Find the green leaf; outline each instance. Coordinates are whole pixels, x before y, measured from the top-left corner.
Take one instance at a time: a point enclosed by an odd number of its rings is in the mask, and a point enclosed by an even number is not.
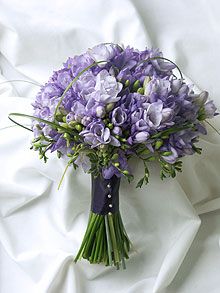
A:
[[[144,176],[143,178],[139,180],[136,186],[136,188],[141,188],[144,182]]]

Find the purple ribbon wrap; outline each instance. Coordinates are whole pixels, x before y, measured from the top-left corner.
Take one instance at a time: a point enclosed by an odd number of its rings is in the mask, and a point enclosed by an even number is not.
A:
[[[109,212],[114,213],[118,212],[119,210],[119,196],[120,178],[114,175],[111,179],[105,179],[101,176],[96,177],[96,178],[92,176],[91,181],[92,179],[92,191],[91,210],[92,212],[97,214],[104,215],[108,214]]]

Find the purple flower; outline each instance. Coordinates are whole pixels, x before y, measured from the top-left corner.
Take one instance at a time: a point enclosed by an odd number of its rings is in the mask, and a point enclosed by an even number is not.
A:
[[[146,111],[144,113],[144,120],[147,121],[148,125],[152,128],[157,128],[160,124],[162,120],[163,116],[162,113],[163,105],[162,101],[158,100],[160,101],[150,104]]]
[[[72,80],[73,78],[69,70],[65,69],[61,69],[63,70],[58,71],[57,76],[57,83],[60,87],[60,89],[61,87],[64,91],[66,88]]]
[[[94,90],[94,89],[96,82],[96,77],[92,71],[91,70],[87,70],[89,71],[84,72],[79,78],[77,82],[72,86],[75,92],[79,93],[79,96],[84,97],[86,100],[87,95],[91,94]]]
[[[204,105],[208,99],[208,93],[207,91],[203,91],[199,94],[194,94],[194,92],[190,94],[190,97],[192,97],[194,103],[195,103],[200,106]]]
[[[112,113],[112,123],[116,126],[120,126],[124,124],[126,122],[127,118],[127,114],[119,107],[118,107],[114,109]]]
[[[136,123],[138,121],[143,117],[144,109],[142,108],[138,108],[138,109],[131,113],[131,121],[132,123]]]
[[[87,95],[86,98],[89,99],[93,98],[95,100],[104,104],[112,103],[113,102],[117,102],[122,97],[118,96],[119,93],[122,89],[123,85],[119,82],[117,82],[116,78],[110,75],[107,70],[104,69],[98,73],[96,77],[96,84],[94,90],[91,94]]]
[[[113,145],[118,146],[120,145],[119,141],[110,134],[110,132],[109,128],[105,127],[101,122],[93,122],[88,125],[87,129],[80,132],[80,135],[84,138],[84,142],[92,146],[92,148],[96,147],[102,144],[109,144]]]
[[[213,118],[215,116],[217,108],[216,107],[214,104],[215,103],[211,100],[207,102],[204,105],[204,110],[206,118]]]
[[[79,123],[84,116],[85,114],[85,107],[81,102],[77,101],[75,102],[74,102],[71,108],[71,110],[74,115],[74,120],[78,121]]]
[[[120,127],[116,126],[115,126],[112,131],[115,135],[120,135],[121,136],[122,135],[122,131]]]
[[[153,77],[153,79],[148,83],[146,88],[145,93],[146,94],[148,93],[149,95],[153,93],[154,96],[155,92],[157,94],[160,96],[167,96],[167,95],[170,91],[171,90],[171,86],[170,82],[167,78],[167,77],[162,79]]]
[[[145,131],[140,131],[142,132],[138,132],[134,137],[134,142],[137,143],[141,143],[146,142],[149,137],[149,133]]]
[[[183,156],[193,154],[195,150],[195,144],[200,134],[206,134],[206,130],[200,121],[206,118],[213,118],[216,114],[216,107],[212,101],[208,99],[208,93],[204,91],[198,94],[194,93],[192,85],[188,85],[181,79],[176,78],[172,72],[173,64],[158,57],[162,57],[162,53],[157,49],[146,49],[142,51],[129,47],[123,48],[113,44],[101,44],[94,47],[83,54],[68,59],[60,70],[54,71],[48,82],[40,90],[33,104],[34,116],[65,126],[63,122],[67,123],[70,128],[68,133],[72,131],[74,139],[67,143],[60,130],[43,123],[33,120],[32,126],[35,138],[44,136],[52,140],[51,151],[59,150],[63,154],[71,152],[74,145],[81,143],[87,148],[105,148],[107,152],[114,146],[120,154],[120,166],[123,170],[127,170],[127,160],[135,149],[137,144],[145,144],[151,152],[155,152],[155,142],[152,137],[162,131],[170,130],[171,126],[175,129],[187,124],[194,127],[172,133],[163,139],[163,144],[157,151],[172,152],[167,156],[163,156],[164,160],[171,164]],[[102,170],[104,178],[110,178],[113,174],[120,175],[119,170],[111,164]],[[75,135],[74,120],[83,125],[79,141],[75,142]],[[88,160],[81,153],[77,163],[82,165],[87,170]],[[62,96],[62,101],[55,117],[54,113]],[[94,63],[101,60],[105,62],[98,64]],[[67,91],[68,85],[74,80],[71,86]],[[156,57],[153,61],[148,58]]]
[[[167,156],[162,156],[162,157],[166,162],[171,164],[175,163],[178,157],[178,154],[175,148],[171,146],[169,150],[170,151],[173,153]]]
[[[204,129],[201,124],[197,124],[197,131],[193,131],[190,129],[186,129],[178,132],[171,135],[169,139],[169,142],[164,150],[167,151],[172,151],[172,154],[169,156],[164,156],[163,159],[170,163],[175,161],[178,157],[182,157],[186,155],[191,155],[195,152],[193,148],[193,144],[197,141],[198,136],[202,133],[204,134]]]
[[[119,49],[117,45],[111,44],[99,44],[91,49],[87,49],[89,50],[87,51],[89,55],[93,60],[97,62],[98,61],[108,61],[112,59],[119,51]]]

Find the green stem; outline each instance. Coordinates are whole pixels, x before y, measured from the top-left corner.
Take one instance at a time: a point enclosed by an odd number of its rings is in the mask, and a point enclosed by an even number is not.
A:
[[[90,215],[90,216],[87,228],[82,242],[81,246],[77,255],[74,260],[75,264],[81,256],[81,254],[83,250],[87,240],[88,234],[89,236],[90,231],[92,228],[94,222],[98,216],[98,215],[91,212]]]
[[[75,133],[71,130],[71,132],[70,132],[65,128],[54,122],[49,121],[35,116],[19,113],[10,113],[8,116],[9,120],[11,120],[11,121],[19,126],[24,128],[30,131],[34,131],[33,130],[17,122],[13,119],[12,120],[11,116],[23,117],[35,120],[39,122],[41,122],[50,126],[54,129],[61,129],[65,132],[70,134],[71,136]],[[77,132],[76,134],[78,134]]]
[[[209,121],[205,120],[206,123],[219,135],[220,135],[220,133]]]
[[[94,256],[94,261],[96,264],[101,248],[100,250],[101,245],[101,241],[103,233],[104,223],[103,219],[102,219],[99,229],[97,233],[97,241],[96,248]]]
[[[125,258],[128,258],[128,253],[130,249],[129,240],[126,235],[126,233],[123,226],[120,222],[120,213],[109,214],[105,215],[101,215],[91,212],[87,229],[80,248],[78,253],[75,259],[75,263],[82,256],[83,258],[88,260],[92,264],[103,263],[107,266],[114,264],[118,270],[121,263],[124,270],[126,268],[125,263]]]
[[[100,249],[98,255],[97,262],[100,263],[102,261],[104,261],[104,247],[105,241],[104,226],[104,219],[103,221],[103,226],[101,238],[100,245]]]
[[[116,236],[118,240],[119,245],[121,254],[122,265],[123,269],[126,269],[125,261],[124,258],[125,254],[124,250],[123,239],[121,232],[122,232],[124,231],[120,231],[119,220],[119,218],[118,213],[115,218],[116,222],[116,226],[115,224],[116,230]]]
[[[90,263],[92,264],[93,262],[93,260],[96,248],[96,242],[94,241],[91,252],[91,256],[89,258]]]
[[[102,220],[102,219],[98,214],[94,222],[92,228],[91,226],[91,230],[89,234],[88,232],[88,237],[84,250],[83,257],[88,259],[89,257],[89,250],[90,252],[92,242],[94,239],[95,234]]]
[[[109,227],[108,221],[108,217],[109,216],[105,215],[105,224],[106,230],[107,244],[108,252],[109,264],[111,267],[112,263],[112,245],[110,236]]]
[[[108,214],[108,219],[109,227],[112,243],[113,250],[114,256],[114,260],[117,266],[118,263],[119,265],[120,260],[119,255],[117,244],[115,232],[113,220],[113,216],[112,214]]]
[[[68,163],[65,168],[59,183],[58,186],[58,190],[59,190],[61,186],[64,179],[66,173],[70,165],[69,163]]]

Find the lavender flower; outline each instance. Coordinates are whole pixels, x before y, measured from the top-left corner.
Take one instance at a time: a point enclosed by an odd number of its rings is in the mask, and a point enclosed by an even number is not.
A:
[[[125,111],[124,111],[119,107],[118,107],[114,109],[112,113],[112,122],[115,126],[119,126],[123,125],[126,121],[127,119],[127,115]]]
[[[204,110],[206,118],[213,118],[215,116],[217,108],[215,107],[217,106],[215,106],[213,101],[209,101],[205,103],[204,106]]]
[[[128,159],[142,151],[151,157],[158,158],[162,168],[162,179],[164,170],[168,170],[173,177],[174,172],[171,167],[168,168],[166,164],[175,166],[183,156],[192,154],[201,150],[195,145],[201,134],[206,134],[206,130],[202,123],[204,119],[213,118],[216,114],[216,107],[212,101],[208,99],[208,93],[204,91],[198,94],[194,93],[192,85],[187,84],[181,79],[176,78],[173,74],[174,64],[162,59],[162,53],[157,49],[147,49],[140,51],[129,47],[123,48],[113,44],[101,44],[94,47],[83,54],[68,59],[61,70],[55,71],[47,83],[42,87],[33,104],[34,110],[34,116],[49,121],[52,125],[34,120],[33,129],[36,142],[34,147],[38,149],[39,141],[48,142],[48,149],[74,157],[76,165],[82,165],[86,171],[90,170],[88,158],[85,153],[99,155],[100,168],[99,172],[106,178],[111,178],[114,174],[119,176],[128,174]],[[119,154],[117,161],[112,162],[112,152]],[[57,110],[57,106],[62,96],[62,100]],[[98,61],[106,61],[97,64]],[[75,77],[75,82],[71,83]]]
[[[94,148],[102,144],[110,144],[115,146],[119,146],[120,144],[118,140],[111,135],[109,128],[107,128],[100,122],[93,122],[89,124],[86,130],[84,130],[79,134],[84,137],[84,141],[90,145]]]
[[[86,99],[94,98],[93,99],[104,104],[112,103],[117,102],[122,97],[118,96],[118,94],[121,90],[123,86],[120,82],[117,82],[116,78],[110,75],[107,70],[104,69],[97,74],[96,79],[96,84],[94,90],[91,94],[87,95]]]
[[[115,55],[119,53],[119,48],[113,44],[101,44],[96,46],[91,49],[88,49],[88,53],[91,58],[95,61],[110,61]]]

